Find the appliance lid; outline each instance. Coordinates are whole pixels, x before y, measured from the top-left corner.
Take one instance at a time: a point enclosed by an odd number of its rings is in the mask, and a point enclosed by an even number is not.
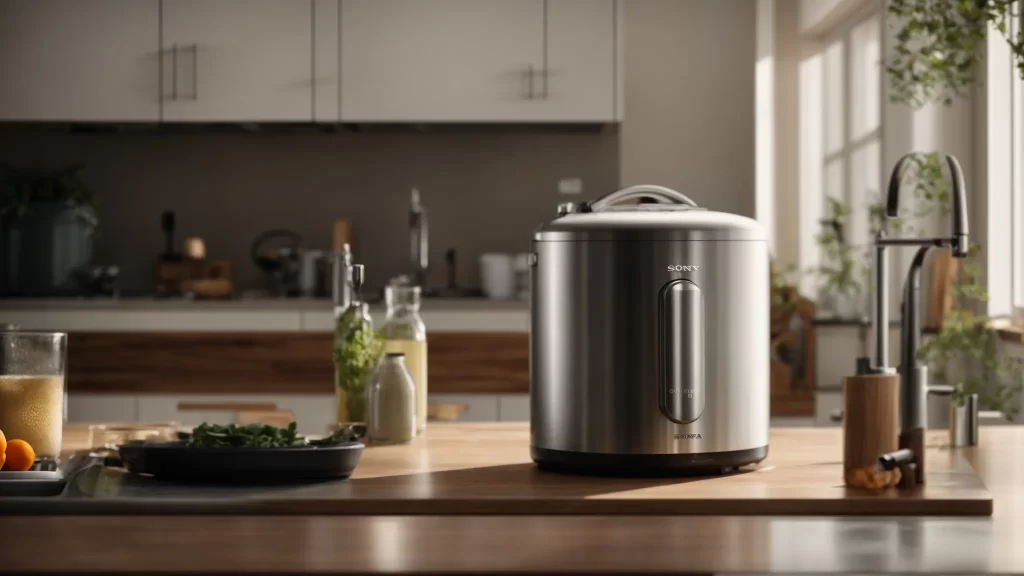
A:
[[[575,205],[568,203],[560,205],[557,218],[538,227],[533,236],[535,241],[726,241],[766,241],[767,237],[763,227],[753,219],[733,214],[703,209],[683,194],[665,187],[649,185],[639,185],[623,189],[592,202]],[[617,203],[638,198],[652,198],[657,203],[624,205]]]

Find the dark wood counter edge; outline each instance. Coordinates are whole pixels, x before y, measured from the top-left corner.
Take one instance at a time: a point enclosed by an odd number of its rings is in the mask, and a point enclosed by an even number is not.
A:
[[[1024,573],[1024,525],[1019,520],[1024,514],[1024,455],[1018,448],[1024,432],[1020,427],[983,428],[980,446],[962,450],[998,504],[991,518],[895,518],[675,516],[620,516],[612,522],[598,522],[591,516],[164,516],[90,516],[26,517],[0,522],[0,541],[18,553],[7,554],[0,571],[47,573],[94,571],[185,573],[190,572],[221,573],[518,573],[591,572],[614,573],[890,573]]]
[[[814,513],[793,512],[800,509],[803,501],[795,499],[762,500],[752,499],[691,500],[665,499],[589,501],[583,505],[572,499],[513,501],[499,499],[458,502],[447,500],[443,509],[430,499],[365,499],[327,502],[322,499],[256,502],[243,500],[203,501],[174,500],[164,501],[138,499],[125,501],[38,499],[28,498],[5,500],[0,507],[0,516],[102,516],[137,515],[200,516],[243,515],[308,516],[315,515],[348,516],[530,516],[542,515],[555,516],[712,516],[724,509],[742,510],[742,516],[834,516],[865,517],[930,516],[985,517],[993,514],[993,499],[980,498],[943,501],[944,514],[934,512],[934,503],[912,500],[902,501],[899,509],[893,509],[888,501],[875,499],[855,500],[836,500],[823,504],[816,501]]]

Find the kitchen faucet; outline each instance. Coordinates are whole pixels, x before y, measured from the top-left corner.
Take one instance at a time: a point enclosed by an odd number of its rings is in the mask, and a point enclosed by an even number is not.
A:
[[[414,187],[411,191],[411,203],[409,217],[410,245],[410,256],[414,274],[415,284],[421,288],[421,293],[426,294],[429,289],[428,285],[429,263],[429,248],[428,225],[426,210],[422,205],[419,190]]]
[[[964,179],[959,162],[952,155],[944,155],[951,180],[950,232],[948,236],[925,238],[887,238],[882,231],[875,238],[875,272],[874,312],[875,352],[874,366],[861,366],[861,372],[886,374],[893,371],[886,366],[888,354],[888,313],[887,256],[884,250],[889,246],[918,246],[904,285],[901,326],[901,360],[899,368],[900,388],[900,428],[899,447],[912,449],[917,460],[915,483],[922,484],[924,479],[923,435],[927,425],[926,400],[928,392],[927,367],[918,363],[917,356],[921,338],[920,319],[920,275],[926,256],[935,247],[950,247],[953,258],[965,258],[968,251],[968,222]],[[890,218],[898,216],[900,185],[910,161],[921,157],[921,153],[908,153],[898,161],[891,175],[887,196],[886,215]]]

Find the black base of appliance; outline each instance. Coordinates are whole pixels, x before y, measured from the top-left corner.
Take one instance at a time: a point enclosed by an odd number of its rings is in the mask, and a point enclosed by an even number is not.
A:
[[[759,462],[767,457],[768,445],[744,450],[690,454],[611,454],[574,452],[548,449],[531,446],[531,457],[541,470],[557,472],[613,476],[676,476],[722,474],[734,472],[738,467]]]

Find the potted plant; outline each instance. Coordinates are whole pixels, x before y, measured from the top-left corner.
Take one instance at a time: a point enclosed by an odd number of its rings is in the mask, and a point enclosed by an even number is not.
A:
[[[93,249],[93,236],[97,223],[91,192],[79,176],[80,169],[76,167],[52,171],[21,169],[4,165],[0,170],[0,243],[3,247],[0,255],[3,271],[0,281],[0,291],[8,294],[45,295],[74,291],[76,287],[75,273],[91,263]]]
[[[823,282],[825,308],[830,310],[833,317],[840,319],[860,319],[863,315],[863,303],[862,266],[858,261],[856,249],[847,242],[845,234],[850,215],[850,209],[844,202],[835,198],[827,197],[828,216],[821,221],[822,229],[816,237],[817,243],[822,252],[825,261],[815,270]]]

